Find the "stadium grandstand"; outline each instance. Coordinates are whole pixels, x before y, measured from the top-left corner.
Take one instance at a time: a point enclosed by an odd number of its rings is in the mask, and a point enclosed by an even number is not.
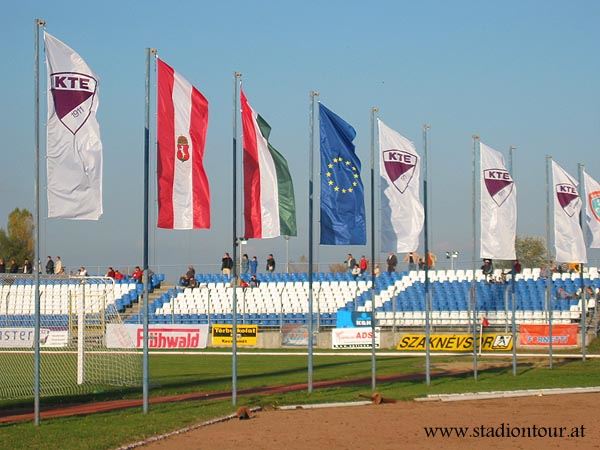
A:
[[[474,276],[477,287],[477,318],[486,317],[491,326],[506,326],[512,317],[511,282],[488,282],[480,270],[436,270],[429,272],[431,285],[431,325],[442,327],[466,327],[472,322],[471,292]],[[267,273],[258,275],[260,283],[257,287],[237,287],[238,311],[238,323],[276,328],[286,324],[306,324],[308,311],[308,277],[306,273]],[[232,324],[232,290],[229,278],[220,274],[196,274],[197,287],[172,287],[157,295],[150,303],[150,323],[191,323]],[[583,309],[581,297],[581,279],[579,273],[553,274],[551,279],[540,278],[540,269],[526,269],[515,277],[516,309],[516,323],[547,323],[548,313],[546,290],[550,286],[552,314],[554,323],[575,323],[580,321]],[[425,271],[383,273],[375,279],[375,307],[376,327],[422,327],[425,323]],[[316,327],[335,327],[338,313],[342,311],[371,313],[371,277],[354,279],[350,273],[319,273],[313,275],[313,307]],[[588,291],[586,308],[591,319],[596,317],[596,300],[600,291],[600,281],[597,268],[591,267],[584,272],[584,284]],[[114,303],[127,318],[128,323],[141,323],[140,312],[128,311],[133,297],[142,289],[138,285]],[[497,270],[494,276],[501,279],[501,271]],[[250,276],[242,275],[243,281],[248,281]]]

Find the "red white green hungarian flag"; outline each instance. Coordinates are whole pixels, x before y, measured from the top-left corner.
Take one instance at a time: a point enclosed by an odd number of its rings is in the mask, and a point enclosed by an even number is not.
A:
[[[244,153],[243,154],[244,176],[244,206],[245,228],[244,238],[271,238],[279,236],[297,236],[294,190],[291,177],[286,160],[268,141],[271,129],[268,123],[251,108],[243,91],[241,97]]]

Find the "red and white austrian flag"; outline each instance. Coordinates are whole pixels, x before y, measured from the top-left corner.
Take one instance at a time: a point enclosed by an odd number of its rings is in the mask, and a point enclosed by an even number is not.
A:
[[[53,218],[84,219],[97,220],[102,214],[102,146],[99,127],[96,117],[98,105],[98,78],[82,58],[68,46],[48,33],[44,33],[48,76],[47,154],[47,173],[48,217]]]
[[[158,103],[157,107],[158,129],[158,227],[170,229],[185,229],[210,228],[210,195],[208,179],[203,166],[203,160],[208,120],[208,101],[200,92],[178,73],[163,61],[158,59]]]

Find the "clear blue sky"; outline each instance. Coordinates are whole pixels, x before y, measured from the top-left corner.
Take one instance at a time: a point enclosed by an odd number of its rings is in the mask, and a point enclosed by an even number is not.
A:
[[[432,124],[430,161],[433,250],[439,254],[451,249],[460,250],[466,259],[471,253],[471,134],[478,133],[486,144],[503,151],[517,145],[516,176],[519,192],[519,234],[545,236],[545,180],[544,155],[550,154],[575,176],[578,161],[585,164],[588,172],[600,180],[600,63],[598,54],[600,3],[596,1],[495,1],[382,1],[222,2],[106,1],[91,3],[52,1],[8,2],[0,18],[0,49],[2,54],[0,126],[2,161],[0,168],[0,224],[4,227],[7,215],[14,207],[33,207],[33,18],[43,17],[48,31],[78,51],[100,77],[100,123],[104,147],[104,217],[98,222],[42,220],[42,254],[61,255],[68,266],[139,264],[142,253],[142,185],[145,47],[156,47],[162,57],[200,89],[211,102],[205,163],[212,188],[213,230],[186,232],[152,231],[152,264],[218,263],[223,251],[231,249],[231,207],[232,72],[240,70],[251,105],[272,125],[271,141],[288,159],[296,190],[299,237],[289,242],[292,260],[307,252],[308,94],[312,88],[321,92],[321,101],[357,128],[357,152],[367,170],[369,162],[370,106],[377,105],[383,121],[413,140],[421,151],[421,124]],[[278,261],[284,262],[284,240],[252,241],[246,250],[264,263],[266,253],[273,252]],[[347,252],[368,254],[368,248],[321,247],[317,253],[321,261],[342,261]],[[368,197],[368,170],[362,171]],[[42,79],[45,86],[45,68],[42,64]]]

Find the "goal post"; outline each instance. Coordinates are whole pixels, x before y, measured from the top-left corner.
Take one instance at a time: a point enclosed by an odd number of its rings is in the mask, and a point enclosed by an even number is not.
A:
[[[116,284],[112,279],[104,277],[69,277],[40,275],[40,392],[42,396],[56,396],[73,395],[142,385],[141,353],[135,350],[117,351],[106,346],[106,331],[109,324],[114,328],[124,327],[122,318],[117,301],[131,286]],[[33,394],[33,353],[35,329],[34,276],[21,274],[0,274],[0,366],[5,368],[0,380],[0,399],[32,398]]]

